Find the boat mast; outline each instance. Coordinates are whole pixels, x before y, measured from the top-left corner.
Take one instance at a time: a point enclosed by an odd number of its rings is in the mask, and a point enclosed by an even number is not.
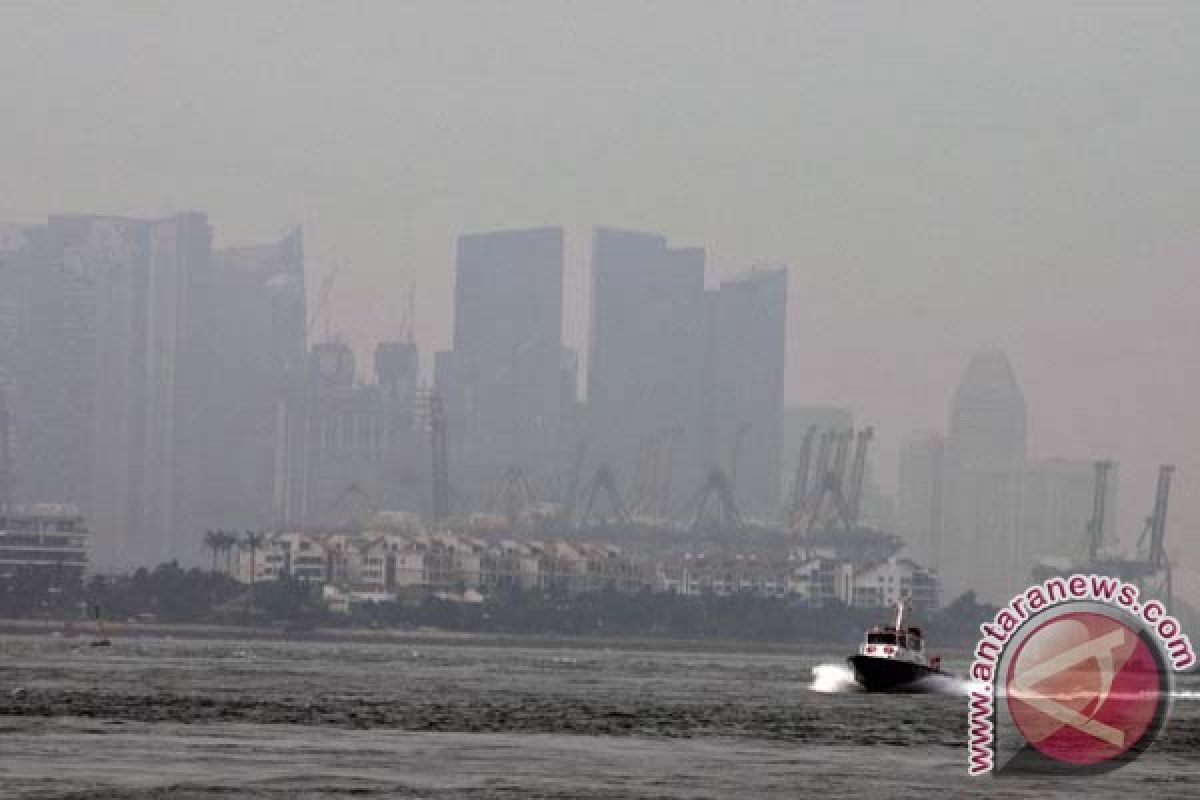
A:
[[[908,596],[901,594],[897,602],[897,615],[895,625],[895,627],[898,632],[903,630],[902,625],[905,608],[905,604]]]

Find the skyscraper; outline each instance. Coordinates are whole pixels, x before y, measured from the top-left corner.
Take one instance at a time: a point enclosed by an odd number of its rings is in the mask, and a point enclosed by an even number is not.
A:
[[[667,431],[679,431],[679,441],[673,451],[672,477],[663,505],[672,509],[699,487],[714,448],[708,421],[711,415],[709,361],[710,301],[704,289],[705,254],[702,248],[670,248],[661,235],[600,228],[593,233],[591,311],[587,391],[587,417],[593,458],[612,467],[625,491],[633,480],[639,447]]]
[[[739,505],[750,514],[763,518],[777,512],[783,428],[787,289],[787,271],[780,269],[755,269],[738,278],[722,282],[715,294],[714,316],[711,321],[711,368],[705,371],[710,376],[712,445],[710,460],[729,471]]]
[[[276,482],[284,477],[281,447],[286,447],[288,431],[295,433],[296,421],[289,419],[286,399],[296,393],[305,380],[307,327],[303,238],[298,228],[276,242],[214,251],[217,324],[212,332],[216,343],[215,368],[219,377],[209,389],[214,415],[209,443],[213,452],[208,494],[214,508],[213,524],[224,528],[269,527],[284,519]]]
[[[0,393],[5,401],[4,431],[0,431],[9,445],[9,468],[28,458],[28,438],[17,439],[13,418],[24,419],[32,402],[29,392],[32,374],[35,368],[30,340],[31,328],[32,284],[35,269],[41,264],[40,245],[44,245],[45,228],[15,225],[0,225]],[[5,489],[13,497],[16,491],[11,471],[7,476],[9,481]]]
[[[904,540],[909,553],[915,560],[936,570],[940,568],[942,540],[945,454],[945,440],[942,435],[932,432],[921,432],[914,435],[901,444],[898,474],[898,533]]]
[[[946,513],[941,552],[939,560],[947,599],[971,588],[985,601],[1002,601],[1029,579],[1021,558],[1020,516],[1022,475],[1026,449],[1026,411],[1024,399],[1007,356],[999,350],[980,351],[970,362],[953,398],[946,456]]]
[[[176,558],[190,560],[198,555],[208,505],[204,502],[211,442],[207,437],[211,413],[209,386],[212,378],[215,323],[210,228],[203,214],[188,213],[154,221],[78,216],[55,217],[50,220],[51,256],[76,285],[81,346],[75,347],[69,334],[64,355],[79,362],[80,375],[67,375],[87,407],[79,417],[87,420],[90,462],[85,509],[96,535],[96,562],[105,567],[153,564]]]
[[[446,404],[452,464],[468,495],[479,497],[497,482],[507,465],[522,467],[535,485],[552,492],[557,483],[561,444],[565,353],[562,345],[563,233],[560,227],[467,234],[459,238],[456,266],[453,350],[437,354],[435,383]]]

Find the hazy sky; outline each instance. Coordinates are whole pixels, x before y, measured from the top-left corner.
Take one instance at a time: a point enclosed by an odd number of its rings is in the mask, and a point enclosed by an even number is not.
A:
[[[711,280],[764,260],[791,265],[788,400],[848,405],[879,430],[879,472],[890,482],[898,440],[915,428],[944,428],[949,396],[973,350],[996,345],[1009,351],[1027,398],[1032,454],[1120,460],[1124,536],[1150,509],[1155,466],[1162,460],[1180,464],[1171,537],[1180,544],[1200,522],[1200,383],[1194,352],[1200,337],[1200,3],[785,3],[445,2],[421,3],[0,4],[0,220],[35,221],[56,210],[156,215],[191,208],[207,211],[223,244],[272,239],[293,223],[305,225],[312,287],[333,264],[345,264],[334,291],[332,328],[360,346],[398,332],[405,287],[416,281],[423,357],[448,343],[454,240],[459,231],[561,223],[568,231],[567,339],[578,346],[586,329],[587,240],[595,223],[649,229],[708,249]]]

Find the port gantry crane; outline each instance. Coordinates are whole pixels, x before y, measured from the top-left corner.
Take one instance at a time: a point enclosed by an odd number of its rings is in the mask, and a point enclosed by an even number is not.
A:
[[[1107,460],[1095,461],[1094,467],[1095,471],[1092,515],[1086,527],[1086,533],[1084,543],[1084,555],[1088,564],[1093,566],[1098,561],[1103,543],[1107,508],[1108,478],[1114,462]]]
[[[1109,485],[1109,475],[1114,465],[1112,461],[1096,461],[1095,466],[1092,515],[1086,525],[1081,549],[1083,556],[1066,565],[1043,564],[1036,566],[1033,573],[1036,580],[1042,580],[1049,576],[1081,571],[1087,571],[1119,577],[1138,586],[1142,594],[1161,599],[1170,607],[1173,600],[1173,590],[1171,566],[1165,546],[1166,525],[1171,483],[1176,468],[1172,465],[1163,465],[1159,467],[1153,510],[1146,518],[1134,555],[1129,558],[1103,552]]]
[[[538,500],[522,468],[511,463],[503,472],[499,485],[489,501],[487,508],[488,513],[494,513],[500,508],[510,526],[515,524],[521,514],[533,508]]]
[[[810,425],[805,433],[799,453],[792,488],[788,512],[788,519],[791,520],[803,511],[808,494],[808,483],[813,451],[813,447],[817,429],[815,425]]]
[[[610,518],[592,515],[597,509],[595,503],[598,494],[602,492],[606,495],[613,518],[612,519],[618,526],[625,527],[630,524],[630,515],[621,498],[617,488],[615,476],[611,468],[607,465],[602,464],[596,470],[584,491],[585,501],[577,527],[582,528],[594,519],[602,526],[609,524]]]
[[[1138,553],[1142,566],[1140,570],[1144,590],[1164,598],[1169,608],[1173,600],[1171,566],[1165,547],[1166,524],[1171,483],[1175,469],[1174,465],[1161,465],[1159,471],[1156,486],[1155,502],[1151,515],[1146,518],[1143,530],[1138,542]]]
[[[856,529],[860,518],[868,448],[874,434],[872,427],[865,427],[856,434],[851,428],[839,431],[831,429],[822,432],[814,468],[809,469],[816,430],[814,425],[807,431],[800,451],[789,510],[788,528],[793,534],[807,537],[821,527],[839,527],[845,530]],[[855,443],[853,460],[846,469],[851,441]]]
[[[723,531],[739,533],[745,531],[745,523],[736,502],[729,479],[721,468],[715,468],[710,470],[703,485],[684,507],[684,516],[689,519],[689,530],[698,531],[708,525]]]
[[[669,514],[671,485],[674,465],[683,429],[677,426],[661,428],[640,438],[633,479],[629,492],[628,512],[631,518],[657,524],[661,523]]]

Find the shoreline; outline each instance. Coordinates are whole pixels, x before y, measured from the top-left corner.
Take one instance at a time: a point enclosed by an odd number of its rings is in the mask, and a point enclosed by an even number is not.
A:
[[[465,644],[488,647],[522,647],[558,649],[733,653],[792,654],[810,651],[815,647],[846,645],[843,641],[815,639],[791,642],[645,636],[583,636],[489,632],[468,632],[429,628],[407,629],[392,628],[386,629],[318,627],[290,631],[283,626],[246,626],[192,623],[151,623],[104,621],[104,636],[109,639],[174,638],[201,640],[258,641],[366,644],[411,644],[444,645]],[[0,619],[0,636],[51,637],[82,640],[93,637],[94,627],[91,622],[75,623],[73,634],[64,631],[67,621]]]

